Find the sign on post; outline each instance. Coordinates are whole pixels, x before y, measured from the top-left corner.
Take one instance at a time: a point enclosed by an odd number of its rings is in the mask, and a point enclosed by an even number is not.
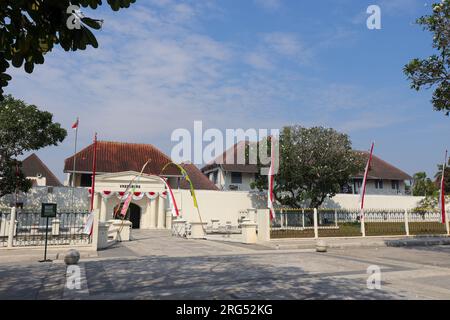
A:
[[[41,216],[42,218],[46,218],[46,223],[45,240],[45,244],[44,259],[39,261],[42,262],[51,262],[51,260],[47,259],[47,254],[48,234],[49,222],[49,218],[55,218],[57,214],[57,204],[51,203],[42,203],[41,212]]]
[[[42,203],[41,213],[41,217],[46,218],[52,218],[56,217],[57,211],[57,204],[53,203]]]

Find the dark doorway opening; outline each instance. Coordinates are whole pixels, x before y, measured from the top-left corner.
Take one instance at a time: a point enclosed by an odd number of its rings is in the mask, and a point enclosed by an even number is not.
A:
[[[140,229],[141,212],[141,208],[137,205],[133,203],[130,203],[130,204],[127,211],[125,219],[130,221],[132,224],[132,228],[135,229]],[[122,209],[123,205],[123,203],[121,203],[119,209],[117,205],[114,209],[114,213],[116,214],[116,218],[120,217],[120,213]]]

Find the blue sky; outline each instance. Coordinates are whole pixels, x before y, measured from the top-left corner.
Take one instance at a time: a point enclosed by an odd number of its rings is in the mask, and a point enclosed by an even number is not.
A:
[[[68,129],[76,117],[80,116],[79,146],[84,147],[91,142],[94,131],[98,131],[100,140],[152,143],[168,154],[175,143],[170,141],[171,132],[177,128],[193,129],[193,120],[202,120],[205,128],[280,128],[285,125],[296,124],[307,126],[320,125],[335,128],[350,135],[355,149],[368,149],[372,140],[376,143],[375,154],[410,173],[424,171],[434,175],[437,163],[441,163],[450,133],[449,118],[433,110],[430,101],[432,91],[413,92],[401,69],[411,58],[428,56],[431,52],[431,35],[413,23],[416,18],[431,11],[431,2],[416,0],[393,0],[371,1],[353,0],[325,1],[269,0],[206,0],[200,1],[140,0],[128,9],[113,13],[105,7],[97,11],[84,10],[85,15],[106,20],[103,29],[96,32],[101,48],[67,54],[58,48],[46,56],[46,64],[36,67],[32,76],[19,69],[12,70],[13,79],[7,89],[8,93],[53,113],[56,120]],[[36,152],[59,177],[63,177],[62,171],[64,159],[73,153],[73,131],[69,129],[69,135],[63,144]],[[382,30],[370,30],[366,28],[367,7],[372,4],[380,5],[382,15]]]

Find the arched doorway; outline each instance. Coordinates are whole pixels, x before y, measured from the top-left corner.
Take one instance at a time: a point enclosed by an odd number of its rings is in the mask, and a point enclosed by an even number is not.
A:
[[[130,221],[132,224],[132,228],[135,229],[140,229],[141,213],[141,208],[137,205],[133,203],[130,203],[125,219]],[[118,206],[115,207],[113,212],[118,214],[119,216],[123,206],[123,203],[120,204],[120,209],[118,209]]]

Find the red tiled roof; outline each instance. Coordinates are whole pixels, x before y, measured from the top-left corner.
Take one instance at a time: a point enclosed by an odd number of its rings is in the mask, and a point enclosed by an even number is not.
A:
[[[212,161],[206,165],[201,169],[202,173],[215,168],[222,165],[223,170],[226,171],[238,172],[247,173],[257,173],[258,169],[257,165],[253,164],[238,164],[237,159],[238,155],[245,155],[245,148],[250,145],[251,142],[247,141],[240,141],[217,157]]]
[[[182,164],[182,166],[186,171],[193,184],[195,189],[204,190],[218,190],[214,183],[207,178],[194,164]],[[183,189],[189,189],[190,187],[188,182],[183,179],[183,180],[180,181],[180,188]]]
[[[373,156],[370,169],[368,175],[368,179],[375,179],[398,180],[412,180],[412,177],[403,171],[390,164],[385,161],[374,155]],[[364,158],[366,162],[369,156],[369,152],[365,151],[354,151],[360,153]],[[365,172],[362,172],[354,178],[363,178]]]
[[[41,160],[37,155],[33,153],[22,161],[22,167],[21,169],[25,176],[26,177],[35,177],[39,174],[46,178],[46,185],[55,187],[62,186],[61,182],[58,179],[50,170]]]
[[[154,146],[149,144],[141,144],[102,141],[97,141],[97,165],[96,169],[98,173],[111,173],[129,171],[133,171],[140,172],[144,164],[150,159],[150,161],[144,171],[147,174],[159,175],[166,164],[171,162],[170,158]],[[92,144],[76,153],[76,166],[75,171],[79,172],[92,173],[92,168],[94,145]],[[64,172],[73,172],[73,166],[74,156],[65,159]],[[171,166],[167,168],[164,173],[165,176],[181,176],[176,168]]]

